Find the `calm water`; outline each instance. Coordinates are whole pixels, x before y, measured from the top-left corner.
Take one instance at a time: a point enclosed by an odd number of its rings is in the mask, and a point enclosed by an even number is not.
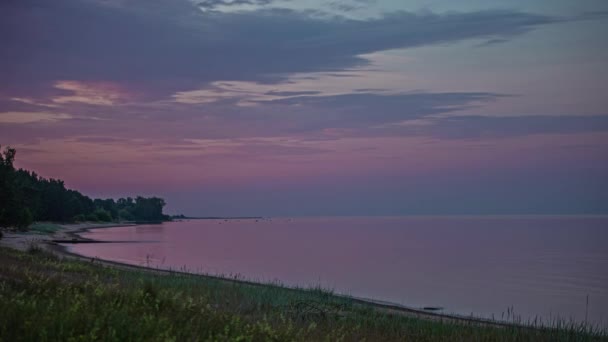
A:
[[[546,319],[556,316],[584,320],[587,294],[589,298],[588,320],[608,328],[608,217],[437,217],[359,218],[278,218],[267,220],[198,220],[132,227],[97,229],[83,235],[89,238],[123,243],[71,245],[70,250],[80,254],[133,264],[167,268],[184,268],[195,272],[219,274],[238,274],[246,278],[261,281],[278,281],[290,285],[320,285],[333,288],[337,292],[398,303],[413,307],[440,306],[446,312],[499,318],[510,307],[525,319],[538,315]]]

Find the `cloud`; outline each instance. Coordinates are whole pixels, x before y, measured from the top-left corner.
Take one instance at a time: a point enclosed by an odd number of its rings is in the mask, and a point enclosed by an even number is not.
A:
[[[481,116],[460,116],[444,118],[436,120],[429,125],[425,126],[421,134],[433,135],[437,137],[451,139],[469,139],[492,138],[518,137],[539,134],[566,134],[600,132],[608,132],[608,115],[584,116],[557,116],[526,115],[522,116],[485,117]]]
[[[354,4],[337,1],[332,1],[328,3],[328,4],[331,9],[342,12],[350,12],[358,10],[364,7],[362,6],[358,6]]]
[[[0,111],[15,112],[26,112],[47,111],[54,106],[51,105],[41,104],[32,99],[28,98],[20,98],[16,97],[12,98],[6,97],[3,98],[0,94]]]
[[[298,95],[289,93],[266,95],[250,94],[246,101],[257,105],[244,107],[238,104],[243,98],[230,95],[219,100],[187,103],[171,102],[161,104],[129,103],[106,107],[101,113],[97,106],[83,106],[79,104],[66,109],[65,113],[70,116],[70,120],[54,120],[52,127],[44,123],[51,119],[67,119],[48,117],[45,111],[39,116],[26,117],[29,125],[0,125],[0,135],[9,141],[21,141],[43,139],[63,139],[71,137],[110,137],[114,139],[138,139],[164,141],[171,145],[190,139],[235,139],[268,138],[291,136],[303,140],[333,140],[347,138],[423,136],[443,139],[469,139],[513,137],[540,134],[563,134],[608,131],[608,116],[551,116],[527,115],[494,117],[482,116],[462,116],[466,111],[507,96],[503,94],[476,92],[449,92],[377,93],[361,92],[350,94],[324,95],[320,94]],[[102,120],[90,120],[98,115]],[[14,121],[18,118],[13,114],[10,121]]]
[[[334,139],[351,134],[351,130],[364,130],[377,126],[465,109],[480,103],[493,100],[502,95],[487,93],[416,93],[392,95],[383,95],[368,93],[319,96],[307,95],[280,97],[276,100],[252,101],[261,105],[244,107],[237,105],[241,98],[226,98],[220,101],[196,103],[169,103],[149,105],[145,103],[129,103],[103,107],[103,112],[96,106],[73,104],[66,111],[74,119],[54,123],[52,128],[34,121],[22,128],[0,126],[0,134],[8,140],[55,139],[79,136],[109,136],[119,138],[134,138],[167,140],[186,139],[216,139],[287,136],[291,134],[308,135],[306,139]],[[104,120],[78,120],[98,117]]]
[[[266,95],[275,96],[280,96],[285,97],[292,96],[313,95],[321,94],[321,92],[319,91],[270,91],[265,93]]]
[[[262,6],[268,5],[272,3],[277,0],[204,0],[197,3],[198,7],[208,10],[214,9],[218,7],[225,6],[239,6],[243,5]],[[289,0],[282,0],[287,1]]]
[[[166,96],[179,90],[189,90],[218,80],[242,80],[260,82],[275,82],[297,72],[338,71],[369,63],[362,55],[384,50],[455,42],[468,39],[509,39],[540,26],[560,21],[551,17],[515,11],[481,11],[465,13],[414,13],[402,11],[367,20],[358,20],[285,9],[262,9],[234,12],[200,11],[196,4],[183,0],[111,2],[65,0],[60,1],[25,0],[21,1],[5,1],[0,4],[0,39],[4,43],[0,55],[0,71],[6,84],[11,84],[11,96],[21,96],[39,88],[50,87],[57,81],[126,83],[153,97]]]
[[[61,113],[35,112],[2,112],[0,115],[0,123],[5,124],[22,124],[45,121],[56,121],[68,119],[73,118],[69,114]]]
[[[297,120],[299,129],[342,128],[369,127],[410,120],[441,114],[464,110],[485,102],[491,101],[506,95],[480,92],[413,93],[399,94],[386,94],[360,93],[325,96],[299,96],[267,101],[263,101],[266,110],[272,105],[275,111],[282,113],[302,113],[296,118],[290,114],[290,120]]]
[[[334,0],[327,3],[328,7],[335,11],[347,13],[357,11],[365,8],[377,2],[376,0]]]
[[[54,86],[55,88],[65,90],[72,93],[69,95],[59,96],[52,99],[52,102],[60,104],[65,103],[74,103],[72,102],[94,105],[113,105],[119,102],[130,100],[133,96],[123,89],[119,85],[106,82],[90,82],[68,81],[57,81]]]
[[[129,1],[65,0],[59,1],[24,0],[0,2],[0,38],[4,45],[0,52],[0,111],[5,112],[4,123],[28,122],[28,127],[0,126],[0,134],[14,140],[23,139],[60,138],[66,136],[105,136],[166,139],[211,138],[215,139],[265,137],[308,134],[307,139],[334,139],[351,136],[415,135],[424,134],[445,138],[467,138],[486,135],[522,135],[546,132],[605,131],[603,118],[526,117],[512,118],[461,117],[440,119],[436,116],[466,111],[507,95],[488,92],[404,92],[404,79],[394,80],[386,73],[378,76],[379,82],[369,84],[373,71],[359,67],[369,65],[378,51],[451,43],[472,39],[492,44],[506,41],[541,26],[563,21],[567,19],[508,10],[440,13],[417,13],[401,11],[363,20],[296,10],[259,8],[247,11],[201,11],[196,3],[183,0],[133,0]],[[271,1],[237,0],[230,4],[267,4]],[[207,6],[227,5],[225,0],[207,0]],[[572,20],[594,19],[605,15],[597,13]],[[351,87],[341,88],[328,84],[345,77],[339,83]],[[104,118],[94,122],[85,118]]]
[[[508,42],[508,40],[506,39],[491,39],[476,45],[478,47],[485,47],[500,44]]]

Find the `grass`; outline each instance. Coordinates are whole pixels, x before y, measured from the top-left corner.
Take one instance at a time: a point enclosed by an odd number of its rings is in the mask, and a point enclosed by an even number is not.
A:
[[[39,250],[29,253],[0,248],[0,341],[70,341],[87,340],[122,341],[196,341],[200,340],[221,341],[408,341],[606,341],[605,333],[580,325],[566,325],[550,328],[493,327],[470,323],[459,324],[418,319],[391,313],[335,296],[322,289],[297,290],[273,286],[260,286],[184,274],[162,275],[144,271],[124,270],[102,266],[98,263],[61,259]]]
[[[33,233],[44,234],[52,234],[61,229],[61,226],[56,224],[50,223],[34,223],[28,227],[28,231]]]

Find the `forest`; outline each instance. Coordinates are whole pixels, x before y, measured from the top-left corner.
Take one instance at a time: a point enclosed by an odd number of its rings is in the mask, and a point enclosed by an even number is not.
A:
[[[63,181],[58,179],[43,178],[34,172],[14,167],[16,152],[14,148],[6,147],[3,152],[0,145],[0,227],[13,227],[21,229],[25,229],[35,221],[69,222],[96,221],[108,222],[115,221],[136,221],[157,222],[169,220],[169,216],[163,214],[164,199],[156,197],[143,197],[112,199],[93,199],[75,190],[67,189]]]

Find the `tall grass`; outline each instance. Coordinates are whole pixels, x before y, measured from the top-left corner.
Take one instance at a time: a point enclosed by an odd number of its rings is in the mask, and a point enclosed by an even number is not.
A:
[[[52,234],[56,232],[61,229],[61,226],[56,224],[40,222],[41,223],[35,223],[29,226],[28,229],[29,232],[41,234]]]
[[[63,260],[41,252],[31,254],[0,248],[0,341],[20,341],[24,340],[47,341],[90,340],[119,341],[188,341],[197,340],[230,341],[341,341],[345,340],[396,341],[410,340],[425,341],[593,341],[606,340],[605,332],[585,326],[557,323],[552,327],[525,328],[519,327],[498,327],[474,323],[459,323],[424,320],[393,313],[333,295],[330,291],[319,288],[304,290],[283,288],[278,286],[254,286],[249,284],[184,274],[163,275],[146,272],[105,267],[94,261],[90,262]]]

